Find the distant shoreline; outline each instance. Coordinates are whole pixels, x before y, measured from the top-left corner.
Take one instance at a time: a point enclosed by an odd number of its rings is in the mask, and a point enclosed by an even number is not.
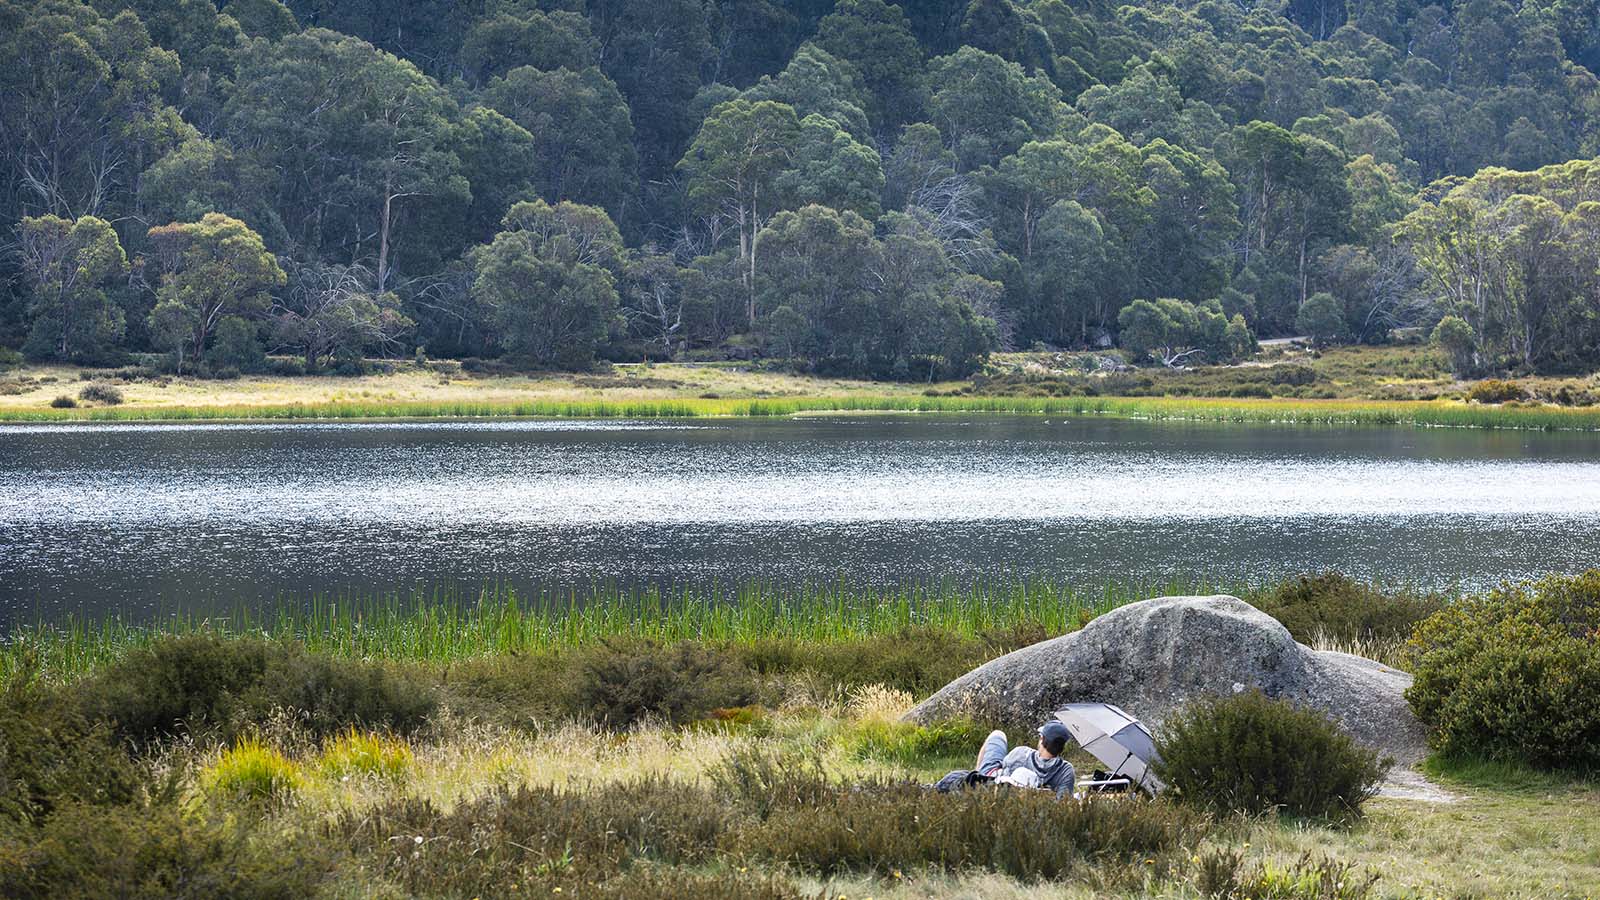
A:
[[[0,424],[98,422],[352,421],[356,420],[552,418],[563,419],[679,419],[721,417],[780,417],[811,414],[945,413],[1087,416],[1151,420],[1306,425],[1360,425],[1600,432],[1600,405],[1579,407],[1535,403],[1487,404],[1465,402],[1429,386],[1431,399],[1285,396],[1251,397],[1206,395],[1207,386],[1185,385],[1169,374],[1173,386],[1192,396],[1118,396],[1110,387],[1098,396],[1092,379],[1075,385],[1062,381],[895,383],[836,379],[741,368],[730,365],[663,364],[619,366],[609,374],[489,374],[464,372],[453,362],[361,376],[254,376],[222,381],[191,378],[124,378],[114,371],[32,366],[4,376],[21,389],[0,397]],[[84,386],[108,382],[123,399],[116,405],[77,399]],[[73,408],[51,407],[59,396],[74,400]],[[1210,370],[1224,374],[1263,370],[1241,368]]]
[[[1043,415],[1248,424],[1394,426],[1600,432],[1600,410],[1539,406],[1504,407],[1448,401],[1379,401],[1141,397],[1033,397],[979,395],[918,397],[894,396],[793,397],[734,399],[671,398],[658,400],[555,400],[431,401],[427,400],[310,402],[212,405],[118,406],[65,409],[0,409],[0,424],[154,422],[312,422],[381,420],[773,418],[825,414],[987,414]]]

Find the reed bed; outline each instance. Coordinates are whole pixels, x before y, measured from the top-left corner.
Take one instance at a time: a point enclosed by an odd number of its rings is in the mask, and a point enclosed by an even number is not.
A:
[[[65,409],[0,409],[0,422],[131,421],[311,420],[514,417],[667,419],[709,417],[774,417],[831,412],[993,413],[1307,425],[1363,425],[1600,431],[1600,408],[1480,405],[1451,401],[1392,401],[1273,399],[957,396],[841,396],[748,399],[696,398],[615,401],[534,399],[514,401],[350,401],[259,405],[129,406]]]
[[[51,678],[73,678],[163,636],[200,632],[303,643],[309,651],[349,658],[377,658],[408,662],[446,662],[490,655],[560,650],[620,637],[738,643],[780,639],[808,642],[844,642],[924,627],[964,636],[1011,628],[1041,628],[1052,635],[1075,630],[1095,615],[1127,603],[1159,595],[1249,591],[1248,586],[1179,579],[1166,582],[1117,581],[1090,588],[1045,579],[996,579],[972,581],[939,580],[878,587],[843,582],[787,584],[756,579],[720,588],[665,590],[657,586],[623,587],[612,585],[524,594],[506,586],[486,586],[473,595],[445,587],[402,594],[318,594],[303,602],[284,600],[266,615],[243,608],[227,616],[172,615],[148,622],[113,616],[98,619],[74,618],[13,628],[0,645],[0,680],[28,668]]]

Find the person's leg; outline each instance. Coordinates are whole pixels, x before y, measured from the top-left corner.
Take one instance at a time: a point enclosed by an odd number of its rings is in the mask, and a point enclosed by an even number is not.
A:
[[[1002,764],[1008,751],[1008,741],[1004,731],[995,730],[990,733],[981,746],[976,762],[975,771],[986,776],[992,775]]]

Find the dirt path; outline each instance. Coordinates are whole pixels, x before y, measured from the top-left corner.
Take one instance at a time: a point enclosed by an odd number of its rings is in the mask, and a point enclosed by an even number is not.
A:
[[[1397,767],[1391,771],[1385,783],[1381,785],[1378,794],[1383,797],[1431,803],[1448,804],[1461,800],[1460,796],[1445,790],[1414,769]]]

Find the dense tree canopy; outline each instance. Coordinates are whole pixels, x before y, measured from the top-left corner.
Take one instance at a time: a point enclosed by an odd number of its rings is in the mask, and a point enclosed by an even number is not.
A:
[[[0,0],[0,342],[38,358],[110,363],[147,352],[180,369],[207,372],[266,365],[267,353],[296,356],[310,369],[372,353],[498,354],[530,365],[583,367],[598,359],[765,355],[813,369],[900,379],[970,373],[993,347],[1122,347],[1138,362],[1216,362],[1239,356],[1257,333],[1381,343],[1400,325],[1429,329],[1461,372],[1574,370],[1600,365],[1596,154],[1600,152],[1600,39],[1592,1],[1456,0],[1406,4],[1297,0],[1282,4],[1036,0],[519,0],[340,2],[329,0]]]

